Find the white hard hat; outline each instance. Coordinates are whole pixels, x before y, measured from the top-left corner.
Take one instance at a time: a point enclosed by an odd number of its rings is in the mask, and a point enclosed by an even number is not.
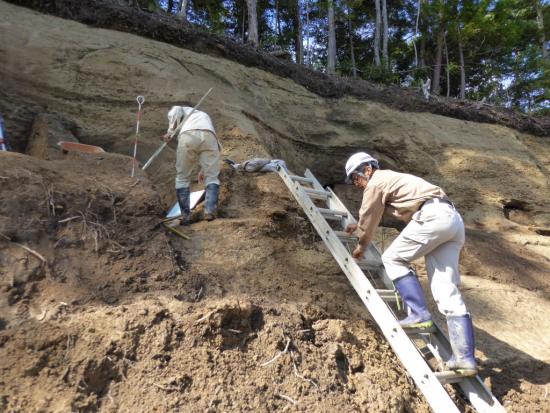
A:
[[[352,183],[351,174],[357,170],[362,164],[370,163],[373,167],[378,168],[378,161],[370,155],[364,152],[360,152],[354,154],[347,160],[345,168],[346,172],[346,178],[345,182],[348,184]]]
[[[168,113],[167,118],[168,116],[169,124],[169,130],[174,130],[178,124],[182,121],[185,115],[185,113],[183,107],[179,106],[173,106]]]

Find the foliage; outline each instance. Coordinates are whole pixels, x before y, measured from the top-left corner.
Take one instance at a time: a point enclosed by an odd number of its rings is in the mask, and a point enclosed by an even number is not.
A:
[[[437,36],[441,25],[445,28],[446,52],[441,63],[441,94],[459,96],[461,68],[465,74],[465,92],[467,98],[539,113],[550,112],[550,61],[542,57],[541,35],[550,40],[550,0],[387,0],[389,28],[389,60],[380,66],[375,66],[373,45],[375,13],[373,0],[334,0],[336,19],[337,73],[343,76],[352,76],[355,67],[358,76],[377,82],[413,86],[433,76]],[[303,38],[304,62],[315,69],[325,71],[328,37],[327,0],[257,0],[258,26],[261,50],[284,50],[295,56],[297,32],[295,18],[298,5]],[[247,13],[245,0],[189,0],[188,21],[214,33],[224,34],[241,43],[246,37]],[[180,0],[159,0],[160,6],[171,13],[179,10]],[[537,24],[537,7],[543,11],[544,31],[540,30]],[[464,67],[460,63],[459,45],[463,49]],[[138,0],[150,6],[151,0]],[[351,55],[352,43],[355,65]],[[169,3],[173,10],[167,10]]]

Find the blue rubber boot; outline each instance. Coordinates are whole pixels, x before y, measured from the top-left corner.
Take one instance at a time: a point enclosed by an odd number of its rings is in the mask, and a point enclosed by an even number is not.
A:
[[[409,274],[394,281],[395,286],[402,298],[404,302],[410,309],[410,313],[405,319],[400,320],[400,324],[403,328],[410,329],[429,329],[433,328],[433,323],[432,318],[427,306],[423,290],[416,276],[412,271]]]
[[[452,357],[444,365],[444,370],[453,370],[463,375],[468,376],[477,374],[477,364],[474,356],[475,346],[474,330],[472,320],[470,314],[458,316],[447,316],[447,322],[449,334],[449,339],[453,353]]]
[[[208,221],[213,221],[216,217],[216,213],[218,201],[219,191],[219,185],[211,183],[206,186],[205,197],[205,207],[204,218]]]
[[[181,224],[185,226],[190,225],[190,192],[189,188],[178,188],[176,190],[177,198],[181,213],[182,219]]]

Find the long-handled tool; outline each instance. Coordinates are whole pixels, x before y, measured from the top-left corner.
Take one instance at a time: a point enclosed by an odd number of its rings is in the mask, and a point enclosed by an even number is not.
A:
[[[141,117],[141,112],[142,106],[145,102],[145,98],[142,96],[138,96],[137,98],[138,108],[136,126],[136,131],[134,143],[133,159],[131,176],[133,179],[135,172],[136,159],[137,151],[138,139],[139,133],[139,129]]]
[[[186,121],[199,107],[203,101],[209,94],[213,88],[210,88],[205,94],[199,101],[195,107],[185,116],[183,120],[178,126],[171,134],[170,139],[177,135],[177,134]],[[144,171],[161,152],[167,146],[168,142],[164,142],[153,154],[145,164],[142,168]]]

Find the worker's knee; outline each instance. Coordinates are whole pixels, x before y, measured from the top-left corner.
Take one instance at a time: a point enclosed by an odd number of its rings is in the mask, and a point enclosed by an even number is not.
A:
[[[459,289],[457,285],[451,282],[432,282],[431,289],[434,300],[438,306],[438,310],[445,316],[459,316],[467,314],[468,312]]]
[[[388,276],[392,281],[404,276],[409,273],[409,263],[403,260],[390,248],[383,253],[381,258]]]
[[[185,188],[189,188],[191,183],[190,178],[186,177],[178,176],[176,176],[175,181],[175,187],[176,189]]]

